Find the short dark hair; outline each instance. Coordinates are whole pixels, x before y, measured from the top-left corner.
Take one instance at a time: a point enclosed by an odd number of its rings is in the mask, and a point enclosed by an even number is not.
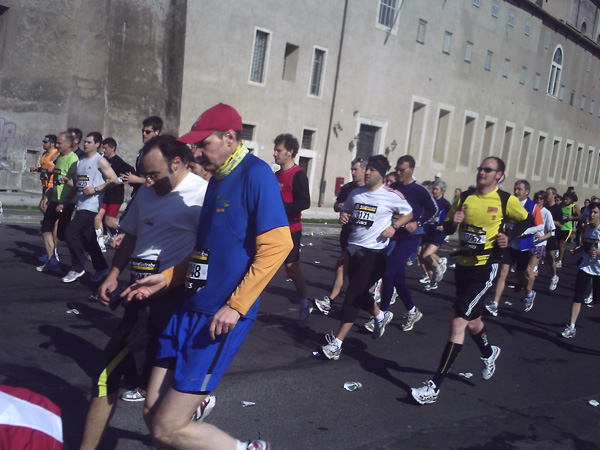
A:
[[[547,190],[545,191],[551,190],[551,191],[555,196],[557,193],[557,189],[554,187],[549,187],[545,189]]]
[[[409,166],[409,168],[414,168],[416,163],[414,158],[410,155],[403,155],[397,160],[397,164],[395,165],[399,166],[405,163],[406,162],[408,162]]]
[[[594,201],[593,203],[592,201],[588,207],[588,210],[591,211],[591,209],[596,208],[600,210],[600,202],[598,202]]]
[[[565,192],[562,196],[563,200],[568,197],[568,198],[572,200],[573,198],[572,194],[569,191]]]
[[[142,124],[143,128],[148,126],[152,127],[154,131],[161,131],[163,127],[163,121],[160,117],[156,116],[152,116],[145,118]]]
[[[517,180],[514,185],[516,186],[518,184],[523,184],[525,187],[526,191],[531,191],[531,187],[529,182],[527,180],[521,179],[522,180]]]
[[[57,139],[57,136],[53,134],[47,134],[49,135],[45,135],[44,139],[48,139],[49,140],[53,142],[51,143],[56,143]]]
[[[117,147],[117,143],[115,139],[111,137],[108,137],[102,141],[102,145],[107,145],[110,147],[115,149],[116,152]]]
[[[297,139],[292,135],[288,133],[284,134],[281,134],[276,137],[274,141],[274,146],[278,146],[281,142],[288,151],[292,151],[292,155],[294,158],[297,154],[299,149],[299,144]]]
[[[486,157],[482,162],[482,163],[487,160],[492,159],[496,161],[497,165],[497,170],[500,172],[505,173],[505,167],[506,167],[504,162],[501,158],[494,156],[488,156],[490,157]]]
[[[80,143],[83,137],[83,135],[82,131],[78,128],[73,128],[71,127],[67,129],[67,133],[75,135],[75,137],[78,141]],[[75,143],[73,142],[72,142],[73,144]]]
[[[142,157],[146,155],[155,148],[159,149],[165,159],[170,163],[176,157],[180,158],[184,164],[188,163],[190,161],[191,153],[186,144],[176,141],[176,137],[171,135],[160,135],[152,138],[144,145],[141,151],[142,153]]]
[[[103,137],[101,133],[99,132],[91,132],[87,134],[86,137],[92,137],[95,143],[97,144],[101,144],[103,140]]]
[[[547,191],[541,190],[534,192],[534,200],[536,197],[540,197],[545,201],[547,200],[548,196],[546,192]]]

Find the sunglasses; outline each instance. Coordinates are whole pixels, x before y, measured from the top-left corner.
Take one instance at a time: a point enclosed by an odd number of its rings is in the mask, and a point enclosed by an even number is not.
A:
[[[496,172],[499,170],[497,169],[493,169],[489,167],[478,167],[476,172],[483,171],[486,173]]]
[[[143,134],[150,134],[154,132],[153,130],[149,130],[143,129],[141,130]]]

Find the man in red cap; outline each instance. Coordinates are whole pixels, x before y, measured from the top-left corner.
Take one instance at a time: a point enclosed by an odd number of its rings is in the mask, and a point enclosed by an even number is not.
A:
[[[161,289],[184,282],[189,295],[178,308],[160,338],[160,347],[147,391],[144,416],[157,447],[232,450],[268,450],[270,445],[264,441],[240,442],[211,424],[189,421],[190,417],[208,393],[214,389],[245,338],[257,316],[260,294],[290,252],[292,244],[288,223],[275,177],[269,165],[250,153],[241,140],[242,121],[236,110],[229,105],[219,104],[204,112],[192,127],[191,131],[177,140],[194,146],[194,157],[208,171],[212,173],[200,218],[195,251],[190,255],[189,264],[181,264],[136,282],[123,293],[130,299],[142,299]]]

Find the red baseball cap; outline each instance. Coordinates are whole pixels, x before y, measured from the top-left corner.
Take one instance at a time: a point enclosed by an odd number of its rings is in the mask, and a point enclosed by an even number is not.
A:
[[[205,139],[216,131],[225,131],[229,130],[242,131],[242,122],[241,117],[233,107],[220,103],[203,112],[191,128],[191,131],[178,138],[177,141],[188,144],[195,144]]]

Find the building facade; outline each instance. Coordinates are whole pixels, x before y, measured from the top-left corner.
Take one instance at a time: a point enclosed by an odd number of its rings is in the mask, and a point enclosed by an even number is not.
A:
[[[112,136],[133,156],[139,144],[139,122],[149,114],[164,115],[172,132],[187,132],[202,111],[218,102],[230,103],[240,111],[244,124],[243,136],[254,153],[272,163],[273,138],[281,132],[290,132],[302,142],[298,160],[309,176],[313,204],[332,205],[337,182],[348,181],[351,159],[385,153],[393,166],[397,158],[408,153],[417,159],[416,178],[422,182],[440,171],[450,190],[467,187],[475,182],[475,169],[484,156],[498,155],[508,163],[504,187],[511,191],[514,180],[526,178],[535,190],[555,185],[561,193],[572,184],[581,198],[600,193],[600,141],[595,130],[600,122],[600,46],[600,2],[596,0],[308,0],[301,2],[281,0],[112,1],[105,3],[77,0],[70,2],[15,2],[0,18],[0,116],[41,139],[45,133],[69,126],[90,127]],[[105,25],[97,32],[79,22],[68,41],[54,59],[65,56],[70,71],[52,64],[48,73],[62,74],[54,102],[44,103],[44,112],[25,88],[21,104],[14,100],[14,75],[6,71],[16,64],[10,38],[20,29],[7,18],[24,3],[43,5],[78,5],[81,18],[91,7]],[[17,141],[8,159],[0,145],[0,161],[11,165],[27,148]],[[20,62],[17,79],[25,77],[28,62]],[[0,189],[6,185],[0,169]],[[93,55],[96,66],[85,64]],[[50,119],[58,114],[58,128]]]

